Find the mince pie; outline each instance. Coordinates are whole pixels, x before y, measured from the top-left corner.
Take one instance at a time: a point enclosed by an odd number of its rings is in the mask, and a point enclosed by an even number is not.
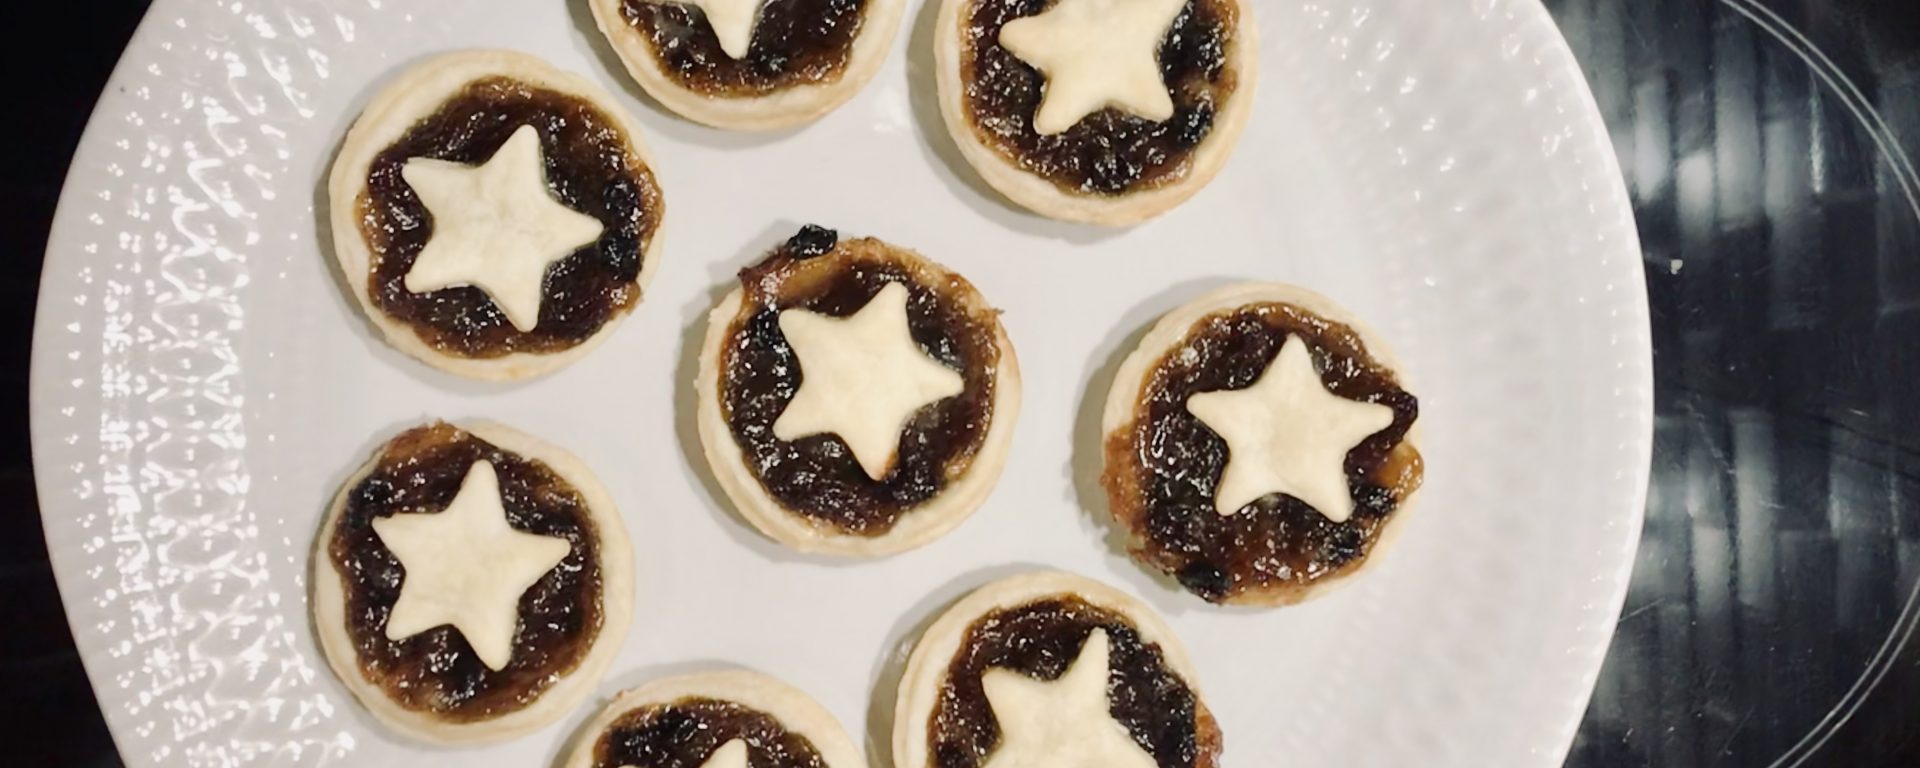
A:
[[[1243,284],[1216,291],[1169,313],[1159,321],[1117,372],[1103,412],[1104,483],[1114,520],[1130,535],[1133,558],[1172,577],[1188,590],[1211,602],[1264,605],[1292,604],[1344,579],[1375,558],[1404,520],[1422,480],[1423,462],[1415,443],[1419,406],[1384,345],[1364,326],[1327,298],[1283,284]]]
[[[348,133],[333,167],[329,185],[334,250],[350,292],[392,345],[412,356],[457,375],[494,380],[522,379],[554,370],[587,353],[637,304],[659,259],[662,194],[637,126],[599,86],[528,55],[505,51],[467,51],[436,56],[414,66],[379,91]]]
[[[1135,224],[1175,207],[1207,184],[1223,167],[1248,119],[1255,85],[1258,44],[1250,7],[1239,0],[942,0],[934,43],[940,105],[947,127],[966,159],[992,186],[1017,203],[1052,218],[1112,225]]]
[[[1140,601],[1101,583],[1067,573],[1037,571],[984,586],[959,601],[928,628],[908,658],[895,708],[894,759],[898,768],[984,768],[988,766],[1051,766],[1057,768],[1218,768],[1223,743],[1220,728],[1197,688],[1195,673],[1179,641],[1164,621]]]
[[[862,753],[831,714],[806,694],[766,675],[741,669],[688,675],[655,681],[623,693],[584,729],[562,768],[857,768],[866,768]]]
[[[738,276],[740,285],[711,312],[698,381],[698,424],[706,458],[727,495],[746,519],[771,537],[803,551],[859,556],[885,556],[924,544],[952,529],[983,502],[1002,471],[1020,401],[1020,376],[1015,354],[995,311],[966,279],[911,251],[870,238],[841,240],[834,231],[810,225]]]
[[[606,490],[580,461],[562,449],[496,423],[453,425],[436,421],[395,436],[347,481],[330,508],[313,552],[313,616],[320,645],[336,675],[379,721],[414,738],[441,744],[490,743],[518,737],[560,719],[589,695],[624,641],[632,599],[631,555],[623,523]]]
[[[848,101],[869,82],[888,56],[905,0],[588,0],[597,23],[636,81],[660,103],[685,117],[715,127],[740,130],[768,130],[792,127],[815,120]]]

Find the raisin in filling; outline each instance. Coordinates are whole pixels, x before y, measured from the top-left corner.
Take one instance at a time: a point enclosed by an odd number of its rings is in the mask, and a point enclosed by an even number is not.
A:
[[[382,312],[411,328],[423,342],[443,353],[466,358],[494,358],[517,352],[551,353],[582,343],[637,303],[643,255],[658,226],[663,208],[659,186],[615,120],[586,99],[503,77],[491,77],[471,82],[375,157],[358,203],[360,229],[372,253],[370,296]],[[599,220],[605,229],[597,242],[581,248],[547,268],[538,323],[532,331],[519,332],[481,288],[459,287],[423,293],[408,292],[403,279],[434,232],[430,213],[402,178],[401,169],[412,158],[431,158],[473,165],[485,164],[516,130],[527,124],[538,128],[550,192],[561,204]]]
[[[989,612],[972,623],[946,673],[936,706],[928,722],[929,761],[932,768],[977,768],[986,764],[999,739],[999,729],[981,683],[981,675],[991,668],[1004,668],[1042,680],[1057,680],[1075,660],[1093,629],[1104,629],[1110,642],[1109,712],[1154,759],[1160,768],[1211,768],[1217,764],[1222,742],[1217,723],[1193,690],[1167,663],[1159,646],[1145,641],[1127,617],[1074,596],[1062,596]]]
[[[1303,587],[1357,567],[1373,546],[1390,516],[1421,483],[1420,453],[1404,439],[1418,417],[1418,399],[1401,388],[1394,374],[1369,355],[1354,329],[1282,303],[1260,303],[1215,313],[1197,322],[1182,341],[1166,352],[1148,375],[1132,426],[1111,434],[1106,450],[1109,470],[1105,478],[1117,519],[1135,534],[1134,555],[1162,569],[1199,596],[1219,603],[1250,592],[1269,592]],[[1262,375],[1290,334],[1305,340],[1328,391],[1342,397],[1391,407],[1393,423],[1349,452],[1345,465],[1356,508],[1348,520],[1337,524],[1291,496],[1271,494],[1226,517],[1214,508],[1215,492],[1229,455],[1224,441],[1185,409],[1192,394],[1249,387]]]
[[[503,450],[449,424],[438,423],[405,431],[386,445],[373,471],[352,488],[329,540],[328,553],[341,578],[345,599],[346,630],[364,676],[400,706],[458,723],[485,720],[523,709],[586,657],[601,627],[601,577],[595,528],[580,492],[547,465]],[[385,637],[386,621],[401,592],[405,570],[372,529],[372,521],[389,515],[443,511],[452,501],[472,464],[482,459],[494,464],[508,521],[516,530],[566,539],[573,547],[563,561],[520,597],[520,623],[506,668],[490,670],[456,629],[444,625],[396,642]]]
[[[808,738],[789,730],[774,716],[731,702],[693,696],[664,705],[645,706],[626,713],[609,726],[594,746],[593,768],[622,768],[629,765],[650,768],[700,768],[718,748],[733,740],[742,740],[747,746],[753,768],[826,768],[826,764]]]
[[[643,37],[660,69],[686,89],[727,98],[761,96],[793,86],[836,82],[845,71],[863,22],[866,0],[768,0],[761,9],[746,57],[736,60],[725,53],[705,15],[689,5],[651,0],[623,0],[621,9],[624,20]]]
[[[1044,76],[998,43],[1000,30],[1008,21],[1044,12],[1055,0],[975,0],[963,13],[961,70],[964,103],[976,134],[1008,160],[1068,192],[1114,196],[1161,187],[1186,177],[1194,151],[1212,132],[1216,115],[1238,87],[1236,72],[1229,66],[1240,12],[1231,0],[1189,0],[1164,38],[1157,58],[1175,108],[1170,120],[1155,122],[1112,107],[1090,114],[1061,134],[1041,135],[1031,125],[1046,87]]]
[[[841,532],[863,536],[882,536],[914,507],[933,498],[968,470],[985,440],[992,416],[999,356],[997,313],[981,303],[971,285],[879,240],[865,239],[839,242],[831,230],[809,226],[763,261],[740,272],[744,302],[729,331],[720,363],[722,412],[752,474],[783,508]],[[803,374],[777,323],[780,310],[803,309],[839,318],[855,314],[890,282],[909,288],[908,319],[912,337],[930,357],[963,375],[963,393],[923,407],[903,430],[894,467],[880,481],[869,478],[840,437],[828,433],[789,442],[775,438],[772,427],[799,387]]]

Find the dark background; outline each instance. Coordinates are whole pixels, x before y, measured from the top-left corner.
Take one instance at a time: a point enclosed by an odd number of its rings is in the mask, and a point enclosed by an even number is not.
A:
[[[1920,766],[1920,643],[1905,612],[1920,580],[1920,231],[1895,150],[1920,158],[1920,0],[1546,0],[1588,73],[1635,200],[1646,258],[1656,353],[1656,455],[1647,522],[1630,597],[1569,765],[1765,765],[1804,759],[1810,765]],[[41,256],[64,172],[96,98],[147,3],[138,0],[9,4],[0,14],[8,81],[0,217],[8,261],[0,278],[0,342],[10,361],[0,379],[0,583],[9,631],[0,634],[0,719],[15,764],[89,767],[120,765],[72,644],[44,549],[30,468],[26,364]]]

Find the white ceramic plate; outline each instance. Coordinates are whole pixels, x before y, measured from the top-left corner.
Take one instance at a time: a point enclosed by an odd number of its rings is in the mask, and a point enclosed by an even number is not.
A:
[[[1043,565],[1080,571],[1141,595],[1168,615],[1190,646],[1235,765],[1525,766],[1557,764],[1570,742],[1617,615],[1638,530],[1651,440],[1649,324],[1634,231],[1609,144],[1578,69],[1546,13],[1533,0],[1280,0],[1256,3],[1263,44],[1257,111],[1236,158],[1213,186],[1170,216],[1126,232],[1057,225],[1011,210],[961,167],[934,109],[926,8],[911,13],[889,66],[863,95],[815,126],[773,137],[727,135],[681,122],[640,99],[593,29],[582,1],[162,0],[155,4],[107,88],[72,169],[47,257],[33,361],[33,443],[49,542],[77,640],[122,752],[130,765],[547,766],[585,713],[519,742],[475,753],[421,749],[378,729],[326,671],[308,627],[305,578],[310,540],[335,486],[389,433],[427,417],[500,419],[568,446],[598,470],[626,515],[637,559],[633,630],[602,694],[669,672],[724,663],[764,669],[814,694],[884,757],[894,680],[914,626],[965,590],[1011,570]],[[665,260],[647,300],[598,352],[557,375],[522,386],[490,386],[438,375],[377,341],[330,273],[322,183],[338,139],[380,80],[429,53],[476,45],[526,49],[609,84],[647,127],[670,208]],[[794,557],[727,513],[699,466],[688,398],[704,313],[731,275],[803,221],[912,245],[968,275],[1000,307],[1024,364],[1027,403],[1005,479],[985,509],[943,541],[882,563],[848,564]],[[1113,550],[1093,516],[1097,410],[1113,366],[1151,319],[1212,286],[1241,278],[1288,280],[1323,291],[1369,320],[1398,350],[1423,401],[1429,485],[1399,548],[1357,585],[1305,606],[1262,613],[1217,610],[1162,587]]]

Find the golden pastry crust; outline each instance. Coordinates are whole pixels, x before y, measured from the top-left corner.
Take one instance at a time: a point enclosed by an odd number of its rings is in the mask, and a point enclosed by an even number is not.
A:
[[[628,713],[648,706],[669,705],[688,698],[704,698],[734,703],[773,716],[788,731],[806,738],[829,768],[866,768],[863,754],[832,714],[807,694],[771,676],[748,670],[726,670],[659,679],[621,693],[581,730],[563,766],[567,768],[593,768],[595,745],[611,725]]]
[[[422,340],[412,327],[393,318],[374,303],[370,290],[373,255],[364,238],[356,211],[374,159],[420,120],[434,113],[448,98],[476,79],[503,77],[587,100],[617,123],[633,153],[650,169],[655,167],[638,126],[611,95],[586,78],[557,69],[534,56],[505,50],[472,50],[443,54],[426,60],[401,73],[377,93],[349,130],[331,169],[328,192],[333,250],[351,295],[390,345],[410,356],[448,373],[481,380],[506,381],[538,377],[566,366],[590,353],[619,323],[625,313],[612,317],[586,341],[552,353],[515,352],[488,359],[447,354]],[[645,245],[635,287],[644,295],[661,258],[662,238],[657,230]]]
[[[1279,283],[1240,283],[1212,291],[1163,315],[1122,363],[1110,387],[1102,414],[1102,447],[1134,430],[1145,386],[1159,361],[1172,349],[1181,344],[1197,322],[1212,314],[1254,304],[1277,303],[1290,305],[1352,329],[1374,359],[1398,375],[1404,387],[1408,383],[1389,347],[1364,323],[1327,297],[1301,287]],[[1390,549],[1413,509],[1417,488],[1399,501],[1364,560],[1351,569],[1305,584],[1242,592],[1225,602],[1242,605],[1271,607],[1294,604],[1323,595],[1350,581]],[[1417,420],[1402,442],[1417,447],[1421,430]],[[1124,501],[1112,498],[1113,486],[1107,482],[1110,513]],[[1116,518],[1115,525],[1125,525]]]
[[[792,86],[766,95],[733,97],[711,95],[689,89],[662,69],[649,42],[625,20],[621,7],[624,0],[588,0],[596,23],[631,75],[649,95],[675,113],[694,121],[718,128],[743,131],[773,131],[811,123],[847,102],[870,82],[890,52],[905,4],[904,0],[869,0],[859,29],[841,76],[825,83]]]
[[[579,459],[561,448],[507,426],[489,422],[471,422],[454,426],[503,450],[541,462],[575,488],[582,497],[599,538],[602,624],[582,662],[527,706],[492,719],[468,722],[450,722],[426,712],[405,708],[388,697],[379,685],[364,676],[346,622],[343,576],[328,553],[329,542],[355,486],[378,468],[385,447],[380,449],[346,481],[331,504],[311,553],[312,616],[319,643],[333,673],[375,718],[401,734],[429,743],[456,747],[496,743],[526,735],[565,717],[590,695],[625,641],[633,599],[632,555],[624,523],[607,490]]]
[[[974,622],[989,612],[1018,607],[1049,598],[1073,596],[1122,616],[1138,631],[1143,642],[1159,646],[1163,663],[1183,680],[1198,702],[1203,702],[1196,671],[1180,641],[1167,622],[1143,602],[1115,588],[1089,578],[1063,571],[1037,571],[1005,578],[980,587],[948,608],[922,635],[914,647],[902,675],[896,700],[892,755],[898,768],[924,768],[930,764],[927,726],[946,682],[947,672]]]
[[[976,0],[941,0],[934,43],[935,66],[941,111],[945,125],[963,156],[990,186],[1014,202],[1044,216],[1060,220],[1110,226],[1128,226],[1141,223],[1180,205],[1208,185],[1226,164],[1248,122],[1257,80],[1258,36],[1251,9],[1233,0],[1238,9],[1235,37],[1226,66],[1234,71],[1239,83],[1216,115],[1214,131],[1195,148],[1185,177],[1161,187],[1113,196],[1070,192],[1022,168],[987,144],[977,133],[968,110],[963,72],[966,11]]]
[[[988,498],[1004,467],[1021,404],[1022,380],[1014,349],[1002,325],[995,321],[995,343],[998,350],[991,421],[982,445],[964,475],[933,498],[905,512],[891,529],[879,536],[862,536],[832,529],[786,509],[764,486],[748,465],[743,449],[733,436],[722,406],[723,353],[743,308],[746,294],[736,287],[710,313],[699,365],[697,421],[705,458],[721,488],[745,520],[770,537],[802,552],[874,559],[920,547],[946,534],[970,516]],[[921,269],[952,278],[949,282],[973,293],[973,286],[944,268],[907,250],[895,248],[898,253],[911,255]]]

